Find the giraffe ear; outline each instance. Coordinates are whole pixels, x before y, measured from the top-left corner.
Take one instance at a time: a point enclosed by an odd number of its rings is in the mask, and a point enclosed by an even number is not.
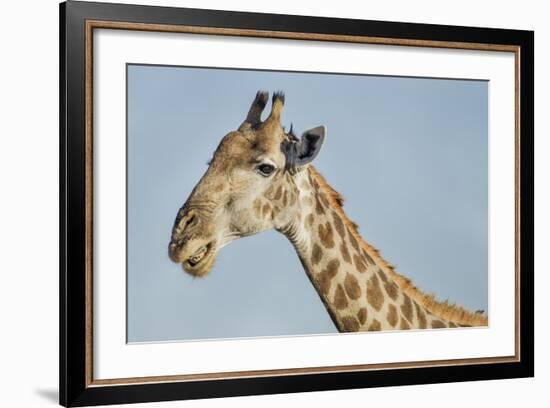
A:
[[[313,161],[317,156],[321,149],[325,139],[326,131],[326,126],[318,126],[309,130],[308,130],[303,133],[299,141],[293,142],[283,142],[282,149],[286,157],[286,168],[294,168],[306,165]]]

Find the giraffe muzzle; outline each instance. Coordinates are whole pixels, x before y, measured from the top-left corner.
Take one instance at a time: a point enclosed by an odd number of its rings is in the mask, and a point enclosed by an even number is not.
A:
[[[202,211],[190,205],[187,205],[179,211],[173,227],[171,239],[168,249],[168,253],[170,258],[173,262],[181,264],[184,271],[194,276],[204,276],[209,272],[213,265],[216,253],[216,239],[211,235],[207,226],[208,216],[202,213]]]
[[[214,241],[203,243],[196,243],[198,242],[193,240],[188,242],[182,247],[177,244],[178,243],[171,242],[169,246],[169,254],[170,258],[173,262],[181,264],[184,271],[194,276],[205,276],[210,270],[213,265],[215,258],[215,249],[216,247]]]
[[[191,266],[195,266],[200,263],[200,261],[204,258],[208,251],[208,247],[206,246],[202,246],[187,260]]]

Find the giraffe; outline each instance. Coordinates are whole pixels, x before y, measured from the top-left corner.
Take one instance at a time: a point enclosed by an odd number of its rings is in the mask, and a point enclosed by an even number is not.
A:
[[[311,163],[319,153],[326,137],[326,127],[319,126],[306,131],[298,139],[291,128],[288,132],[281,126],[281,114],[286,100],[280,91],[273,94],[270,114],[263,122],[261,117],[269,98],[268,92],[259,91],[253,101],[245,120],[236,130],[227,134],[218,145],[207,170],[176,215],[168,250],[171,260],[182,265],[183,269],[192,276],[205,277],[212,268],[218,251],[233,240],[274,229],[285,235],[294,247],[305,271],[339,332],[452,328],[464,326],[486,326],[489,318],[483,313],[473,313],[460,306],[439,301],[417,289],[409,279],[397,273],[391,265],[384,260],[378,250],[361,238],[356,225],[346,215],[343,209],[344,198],[331,187]]]

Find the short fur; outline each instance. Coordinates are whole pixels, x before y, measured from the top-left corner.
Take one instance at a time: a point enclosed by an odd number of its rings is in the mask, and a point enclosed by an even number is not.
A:
[[[472,312],[460,306],[444,301],[437,300],[434,295],[424,293],[415,286],[411,280],[396,272],[393,266],[388,263],[381,255],[378,249],[364,241],[358,231],[358,226],[348,218],[343,209],[344,201],[344,197],[330,186],[323,176],[312,166],[309,166],[309,172],[326,194],[332,207],[340,216],[348,228],[357,240],[361,243],[362,247],[377,263],[400,288],[409,296],[432,313],[444,319],[449,320],[462,325],[473,326],[487,326],[488,320],[487,315]]]

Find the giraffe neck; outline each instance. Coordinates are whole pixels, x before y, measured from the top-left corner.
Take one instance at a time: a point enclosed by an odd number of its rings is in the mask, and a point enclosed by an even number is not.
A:
[[[386,270],[384,264],[368,246],[363,244],[354,227],[350,226],[340,205],[334,205],[335,193],[327,186],[323,186],[315,169],[311,167],[299,173],[294,177],[299,203],[299,210],[297,215],[279,231],[286,235],[295,248],[306,272],[337,328],[341,331],[349,332],[354,331],[456,327],[454,323],[434,315],[403,291]]]

